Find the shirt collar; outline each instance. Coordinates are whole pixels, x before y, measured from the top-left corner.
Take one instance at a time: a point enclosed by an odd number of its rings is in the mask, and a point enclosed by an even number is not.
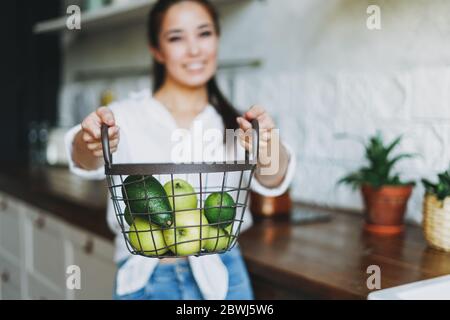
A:
[[[158,100],[153,97],[153,96],[149,95],[149,99],[153,101],[155,106],[156,106],[160,109],[162,113],[166,115],[168,119],[168,121],[170,121],[174,127],[178,127],[175,119],[168,109]],[[193,122],[205,117],[214,112],[215,112],[215,108],[210,104],[208,104],[201,112],[197,114],[198,115],[194,118]]]

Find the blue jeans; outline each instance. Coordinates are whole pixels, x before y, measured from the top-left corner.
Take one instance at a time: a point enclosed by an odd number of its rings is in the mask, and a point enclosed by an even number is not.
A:
[[[146,286],[135,292],[126,295],[118,296],[114,291],[112,299],[121,300],[202,300],[203,297],[195,279],[187,259],[168,264],[158,264],[151,276]],[[253,300],[254,298],[252,289],[248,273],[238,245],[236,245],[232,250],[219,255],[222,261],[228,270],[229,278],[229,286],[226,300]],[[126,261],[126,260],[118,264],[119,269]]]

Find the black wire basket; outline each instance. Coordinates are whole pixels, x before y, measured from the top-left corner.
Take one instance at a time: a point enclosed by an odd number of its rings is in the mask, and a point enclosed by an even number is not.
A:
[[[259,155],[259,126],[257,120],[252,120],[252,143],[253,156],[251,160],[248,150],[245,151],[245,161],[231,161],[208,163],[185,163],[113,164],[108,137],[108,126],[102,125],[101,136],[107,182],[114,208],[116,217],[128,249],[132,254],[155,258],[194,256],[223,253],[233,248],[239,236],[248,199],[250,186]]]

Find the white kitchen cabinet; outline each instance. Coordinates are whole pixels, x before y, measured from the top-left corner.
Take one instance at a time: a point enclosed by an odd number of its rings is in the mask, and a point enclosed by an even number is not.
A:
[[[0,193],[0,299],[111,299],[116,268],[113,261],[114,251],[113,243],[65,222],[54,215],[39,209],[3,193]],[[81,289],[69,289],[66,284],[67,277],[71,275],[68,271],[68,267],[73,265],[78,266],[80,270]]]
[[[25,252],[27,271],[37,279],[41,279],[62,290],[65,288],[65,252],[63,232],[63,224],[50,216],[49,214],[31,207],[27,207],[25,218],[26,227],[25,238]]]
[[[29,290],[28,293],[28,298],[34,300],[61,300],[66,298],[65,291],[62,287],[58,287],[53,284],[49,282],[44,278],[40,277],[36,277],[28,273],[28,278],[27,278]]]
[[[23,239],[21,236],[23,232],[22,226],[23,216],[23,207],[21,202],[15,200],[0,192],[0,299],[20,299],[24,290],[24,283],[22,279],[24,267],[21,263],[23,259]]]
[[[71,264],[79,267],[81,278],[81,289],[68,290],[69,297],[75,299],[112,299],[113,284],[115,277],[116,268],[113,261],[114,247],[111,243],[87,233],[68,226],[66,230],[65,234],[71,244]]]
[[[0,295],[1,299],[11,299],[16,300],[21,298],[21,267],[2,255],[0,255]]]
[[[20,289],[12,285],[6,284],[5,284],[1,286],[1,288],[0,299],[5,300],[21,300],[22,298],[21,292]]]
[[[0,255],[0,279],[2,282],[2,284],[7,284],[20,288],[21,278],[21,269],[20,267],[3,256]]]
[[[21,233],[21,223],[20,221],[23,208],[20,203],[9,197],[4,194],[0,193],[0,253],[9,257],[17,262],[21,261],[21,240],[22,242]]]

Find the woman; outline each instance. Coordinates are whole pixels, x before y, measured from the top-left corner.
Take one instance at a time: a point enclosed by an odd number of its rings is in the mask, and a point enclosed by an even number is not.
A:
[[[251,119],[258,119],[260,127],[260,154],[265,155],[276,141],[273,120],[261,106],[253,106],[241,117],[220,92],[215,79],[220,29],[216,12],[208,0],[159,0],[150,12],[148,27],[149,46],[154,59],[153,96],[148,92],[142,92],[122,101],[114,103],[107,108],[102,107],[86,117],[82,124],[72,129],[65,137],[71,159],[70,167],[73,172],[90,179],[104,179],[100,133],[101,123],[109,125],[109,137],[115,163],[146,162],[172,162],[170,136],[177,129],[192,130],[194,124],[199,123],[209,128],[249,130]],[[238,246],[224,254],[193,258],[149,259],[129,254],[114,215],[113,206],[108,202],[108,222],[116,234],[116,259],[118,266],[114,297],[118,299],[253,299],[253,294],[247,272]],[[274,163],[258,164],[252,189],[266,195],[276,196],[285,192],[292,178],[295,162],[288,146],[279,143],[279,157],[267,156],[265,160],[278,162],[278,169],[275,174],[265,175],[261,169]],[[251,216],[246,212],[242,229],[246,229],[251,223]],[[249,145],[241,134],[241,145],[248,150]],[[191,161],[205,161],[199,158]],[[193,143],[203,143],[197,139]]]

